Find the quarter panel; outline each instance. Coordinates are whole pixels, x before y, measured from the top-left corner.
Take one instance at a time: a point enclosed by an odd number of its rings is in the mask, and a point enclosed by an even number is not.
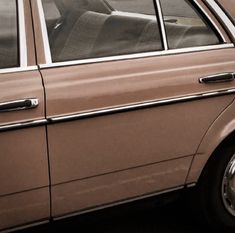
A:
[[[233,132],[235,131],[235,102],[233,102],[216,120],[211,126],[210,128],[204,137],[198,149],[195,157],[193,161],[192,166],[190,170],[189,175],[187,179],[187,183],[190,183],[197,182],[200,176],[202,171],[210,157],[218,146],[219,146],[221,142]]]

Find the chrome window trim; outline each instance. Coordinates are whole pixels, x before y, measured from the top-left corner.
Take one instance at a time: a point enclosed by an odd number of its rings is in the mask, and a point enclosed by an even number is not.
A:
[[[24,0],[17,0],[17,6],[16,4],[17,9],[17,13],[18,17],[17,16],[18,34],[18,41],[19,61],[19,66],[15,67],[4,68],[0,68],[0,74],[11,73],[26,71],[34,70],[38,69],[37,66],[28,66],[28,59],[27,50],[28,52],[27,45],[27,40],[25,22],[25,15],[24,4]]]
[[[156,11],[157,15],[158,13],[158,18],[160,26],[160,31],[162,39],[163,44],[163,48],[166,52],[169,48],[168,47],[168,43],[167,38],[166,31],[165,27],[163,14],[161,5],[160,0],[155,0],[157,10],[156,8],[157,13]]]
[[[53,68],[60,67],[77,65],[88,64],[105,62],[118,61],[130,59],[134,59],[151,57],[158,56],[173,55],[186,53],[207,51],[220,49],[233,48],[234,48],[234,44],[230,43],[225,44],[215,45],[188,48],[176,49],[167,50],[142,53],[123,55],[106,57],[98,58],[94,58],[78,60],[61,62],[57,62],[48,64],[41,64],[38,66],[42,69],[49,68]]]
[[[201,5],[201,4],[198,3],[198,0],[194,0],[194,2],[201,11],[203,14],[210,22],[214,28],[216,30],[223,41],[223,43],[226,43],[226,40],[223,34],[219,28],[214,21],[206,11]]]
[[[18,0],[18,20],[19,30],[18,30],[19,35],[19,39],[20,63],[20,67],[27,67],[27,47],[26,34],[25,21],[25,17],[24,4],[23,0]]]
[[[51,64],[52,62],[51,50],[50,47],[48,34],[47,29],[45,16],[43,8],[42,0],[36,0],[37,2],[38,9],[39,13],[39,16],[41,28],[43,40],[44,52],[45,56],[45,60],[46,64]]]
[[[0,74],[16,73],[17,72],[33,71],[38,70],[38,67],[36,66],[26,66],[28,67],[24,67],[8,68],[0,69]]]
[[[87,119],[88,118],[98,117],[126,112],[131,111],[135,111],[143,109],[147,109],[155,107],[165,106],[168,105],[181,103],[216,97],[228,95],[235,95],[235,88],[233,89],[221,89],[209,92],[197,93],[193,95],[186,95],[173,98],[162,99],[145,101],[146,102],[139,102],[127,105],[123,105],[115,107],[105,108],[92,111],[82,112],[77,114],[60,116],[56,116],[45,119],[31,120],[10,124],[0,125],[0,132],[19,129],[24,128],[48,125],[56,123],[60,123],[70,121]]]
[[[167,39],[163,17],[162,13],[160,0],[154,0],[156,4],[157,8],[157,12],[160,22],[161,29],[161,33],[163,38],[163,42],[164,50],[159,51],[145,52],[133,54],[122,55],[103,57],[98,58],[80,59],[71,61],[57,62],[53,62],[52,59],[48,35],[47,31],[46,22],[43,9],[42,0],[36,0],[38,6],[41,29],[43,39],[45,59],[46,60],[45,64],[39,64],[39,68],[43,69],[48,68],[60,67],[67,66],[87,64],[94,63],[123,60],[130,59],[143,58],[157,56],[172,55],[185,53],[205,51],[220,49],[230,48],[234,48],[234,44],[226,41],[223,35],[215,23],[210,17],[204,10],[200,8],[203,12],[203,13],[213,25],[218,33],[224,41],[224,44],[202,46],[185,48],[175,49],[169,49],[168,46]],[[199,6],[198,0],[193,0],[198,6]],[[209,1],[211,0],[206,0]]]
[[[209,4],[210,7],[219,18],[220,18],[224,25],[227,30],[232,37],[233,41],[235,41],[235,27],[234,25],[226,14],[221,8],[218,4],[218,3],[215,2],[215,0],[205,0],[205,2]]]

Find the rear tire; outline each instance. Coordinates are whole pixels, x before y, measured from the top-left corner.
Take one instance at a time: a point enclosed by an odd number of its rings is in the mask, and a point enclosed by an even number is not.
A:
[[[227,233],[235,232],[235,147],[226,147],[218,150],[209,163],[202,176],[199,183],[199,197],[201,206],[205,217],[209,223],[213,228],[219,232]]]

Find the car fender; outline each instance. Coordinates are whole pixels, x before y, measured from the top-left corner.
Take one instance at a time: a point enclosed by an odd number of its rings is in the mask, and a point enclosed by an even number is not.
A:
[[[196,183],[200,177],[201,174],[209,159],[213,154],[217,147],[234,132],[235,132],[235,100],[233,100],[233,101],[219,116],[213,123],[209,128],[203,138],[200,144],[192,162],[191,168],[190,168],[188,176],[186,180],[186,184]]]

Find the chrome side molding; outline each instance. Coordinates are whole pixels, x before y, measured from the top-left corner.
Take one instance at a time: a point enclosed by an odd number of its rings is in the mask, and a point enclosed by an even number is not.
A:
[[[110,108],[106,108],[93,111],[82,112],[77,114],[54,117],[47,119],[51,123],[56,123],[68,121],[80,120],[88,118],[97,117],[108,115],[115,114],[132,111],[136,111],[138,110],[150,108],[157,107],[174,104],[186,102],[199,100],[209,98],[227,95],[235,94],[235,89],[221,89],[223,90],[219,90],[211,92],[197,93],[193,95],[189,95],[181,96],[173,98],[162,99],[150,101],[143,102],[130,105],[126,105]]]
[[[25,128],[41,126],[70,121],[87,119],[88,118],[98,117],[132,111],[137,111],[142,109],[146,109],[155,107],[159,107],[167,105],[182,103],[192,101],[196,101],[204,99],[222,96],[229,95],[235,95],[235,88],[231,89],[222,89],[211,92],[197,93],[193,95],[189,95],[181,96],[173,98],[163,99],[149,101],[137,103],[136,104],[126,105],[115,107],[100,109],[93,111],[82,112],[75,114],[60,116],[50,117],[46,119],[33,120],[29,121],[23,121],[18,123],[10,124],[0,125],[0,132],[4,131],[15,130]],[[38,103],[36,100],[33,104],[35,108]]]
[[[48,121],[45,119],[39,119],[39,120],[23,121],[24,122],[14,123],[12,124],[0,125],[0,132],[4,132],[6,131],[22,129],[34,127],[44,126],[48,124]]]
[[[39,103],[38,99],[34,98],[30,99],[16,100],[13,101],[5,102],[0,103],[0,112],[5,112],[16,111],[30,109],[37,107]]]

